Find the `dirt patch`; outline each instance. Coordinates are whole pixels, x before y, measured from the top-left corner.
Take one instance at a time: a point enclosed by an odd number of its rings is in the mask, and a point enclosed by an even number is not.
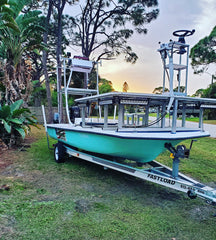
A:
[[[16,162],[19,157],[20,156],[16,153],[23,151],[27,151],[25,150],[30,147],[33,142],[37,140],[37,138],[30,135],[25,138],[25,139],[22,143],[22,144],[18,146],[14,146],[12,149],[8,149],[8,147],[0,140],[0,172],[4,171],[5,169],[6,168],[15,162]]]
[[[0,139],[0,155],[2,151],[3,152],[7,150],[8,148],[6,144],[1,140],[3,139]]]
[[[82,199],[78,200],[75,202],[76,206],[75,205],[75,210],[80,213],[87,213],[91,208],[91,204],[89,200],[85,199]]]
[[[13,163],[17,158],[17,156],[14,150],[8,150],[6,151],[0,152],[0,172],[1,172],[7,167]]]
[[[211,206],[207,205],[205,206],[197,206],[193,208],[189,211],[189,214],[191,217],[192,218],[199,222],[201,222],[209,219],[209,215],[210,216],[214,217],[215,212],[212,212],[216,210]]]

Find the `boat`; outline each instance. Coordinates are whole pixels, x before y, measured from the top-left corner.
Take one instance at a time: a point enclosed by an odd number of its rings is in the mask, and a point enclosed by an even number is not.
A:
[[[197,99],[193,99],[186,97],[175,96],[170,100],[170,96],[160,96],[148,94],[121,93],[115,92],[114,93],[110,93],[83,98],[76,101],[81,108],[84,115],[86,111],[86,106],[96,102],[99,105],[108,109],[108,103],[112,105],[115,101],[119,110],[117,123],[109,122],[108,115],[105,118],[103,123],[95,121],[95,119],[86,121],[83,115],[79,124],[48,124],[47,127],[50,137],[74,147],[80,149],[90,152],[102,154],[114,157],[118,157],[137,161],[139,163],[143,163],[152,161],[161,153],[166,150],[165,143],[169,143],[174,146],[186,139],[191,139],[209,136],[209,132],[204,131],[202,124],[197,123],[197,129],[186,128],[184,121],[183,120],[180,127],[176,126],[177,118],[172,119],[171,127],[165,127],[165,121],[162,121],[162,127],[161,124],[155,127],[156,123],[152,126],[146,126],[143,120],[148,124],[148,120],[146,115],[137,113],[135,117],[141,119],[139,125],[131,121],[127,123],[122,111],[126,105],[137,102],[137,104],[144,103],[146,108],[167,106],[172,101],[174,102],[178,101],[178,104],[196,104],[200,106],[202,112],[202,105],[210,104],[209,100]]]
[[[165,89],[166,76],[165,73],[169,70],[169,92],[164,92],[161,94],[124,93],[114,92],[99,95],[97,90],[87,89],[79,89],[69,88],[73,71],[83,72],[88,74],[91,70],[93,65],[92,62],[82,58],[66,59],[63,60],[63,65],[67,66],[66,61],[71,61],[70,72],[70,76],[67,82],[65,79],[64,91],[66,99],[68,123],[62,124],[47,124],[47,129],[49,136],[70,146],[90,152],[121,158],[133,160],[139,163],[143,163],[152,161],[161,153],[166,150],[165,145],[167,143],[175,146],[183,140],[198,138],[209,136],[209,133],[204,130],[203,125],[203,109],[216,107],[216,101],[212,99],[196,98],[187,96],[187,83],[188,61],[189,45],[182,41],[182,35],[179,42],[172,41],[167,44],[161,44],[159,51],[161,55],[164,67],[163,89]],[[82,95],[98,93],[95,95],[85,97],[75,100],[81,114],[80,122],[76,123],[72,123],[67,101],[69,93]],[[192,107],[199,112],[200,119],[196,129],[187,128],[186,119],[187,113]],[[91,112],[91,108],[96,105],[104,111],[103,121],[93,118],[86,119],[87,112]],[[118,121],[108,119],[108,110],[110,107],[118,110]],[[175,70],[177,73],[178,79],[178,87],[176,92],[173,88]],[[141,110],[133,113],[125,113],[128,106],[135,106],[136,109]],[[157,117],[151,123],[150,119],[151,109],[155,109]],[[166,125],[166,115],[173,115],[170,126]],[[184,92],[181,91],[183,79],[179,79],[182,74],[184,70],[185,78]],[[175,52],[180,58],[178,64],[173,62]],[[179,127],[177,117],[181,113],[182,117],[181,123]],[[184,55],[186,55],[186,65],[182,64]],[[168,59],[168,64],[164,62]]]
[[[188,158],[194,139],[211,136],[204,128],[203,121],[204,109],[216,109],[216,100],[203,98],[191,97],[187,96],[188,80],[188,70],[189,46],[185,41],[185,37],[192,35],[195,31],[183,30],[179,30],[172,33],[178,37],[178,41],[171,40],[167,43],[160,43],[159,51],[163,65],[163,88],[161,94],[130,93],[126,92],[112,92],[103,94],[99,94],[98,87],[98,75],[97,78],[97,89],[93,89],[71,88],[72,76],[74,71],[82,72],[88,77],[93,67],[93,62],[81,57],[69,58],[62,58],[62,62],[64,75],[64,86],[58,90],[65,94],[67,122],[47,124],[44,113],[44,120],[47,136],[57,140],[54,152],[55,159],[57,163],[64,162],[64,153],[116,170],[185,192],[192,198],[197,195],[209,200],[209,201],[216,204],[216,190],[205,186],[183,175],[178,172],[180,158]],[[170,151],[173,161],[173,168],[171,169],[155,161],[155,158],[166,150]],[[196,128],[188,127],[186,119],[187,115],[195,113],[199,115],[199,121]],[[129,161],[133,161],[138,167],[148,164],[152,167],[142,171],[125,165]],[[76,106],[71,109],[68,105],[69,94],[82,96],[75,100]],[[192,140],[190,148],[178,144],[187,138]],[[97,117],[92,114],[97,109]],[[109,116],[112,111],[113,117]],[[177,118],[181,116],[180,120]]]

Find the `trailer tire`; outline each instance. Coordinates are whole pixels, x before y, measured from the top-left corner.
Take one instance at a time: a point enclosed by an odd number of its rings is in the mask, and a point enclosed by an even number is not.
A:
[[[66,154],[65,147],[64,147],[62,142],[58,142],[55,146],[54,151],[54,158],[57,163],[61,163],[65,162],[66,158]]]
[[[191,190],[190,189],[187,193],[187,194],[190,199],[194,199],[198,196]]]

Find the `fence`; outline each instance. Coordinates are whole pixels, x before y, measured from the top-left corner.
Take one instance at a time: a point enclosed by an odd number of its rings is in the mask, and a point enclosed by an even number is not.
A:
[[[43,124],[44,122],[43,118],[42,107],[28,107],[33,115],[36,116],[37,119],[39,124]],[[58,112],[58,108],[56,107],[51,108],[53,109],[53,114]],[[49,108],[45,107],[45,113],[47,117],[48,115],[48,109]],[[63,116],[66,116],[66,110],[64,107],[63,112]]]

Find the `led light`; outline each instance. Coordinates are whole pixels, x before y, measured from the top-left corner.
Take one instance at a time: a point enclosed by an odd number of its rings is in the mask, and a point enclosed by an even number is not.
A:
[[[136,105],[147,105],[148,103],[148,101],[140,100],[120,100],[120,104]]]
[[[216,107],[216,105],[206,105],[202,104],[200,107],[201,108],[213,109],[211,108],[215,109]]]

